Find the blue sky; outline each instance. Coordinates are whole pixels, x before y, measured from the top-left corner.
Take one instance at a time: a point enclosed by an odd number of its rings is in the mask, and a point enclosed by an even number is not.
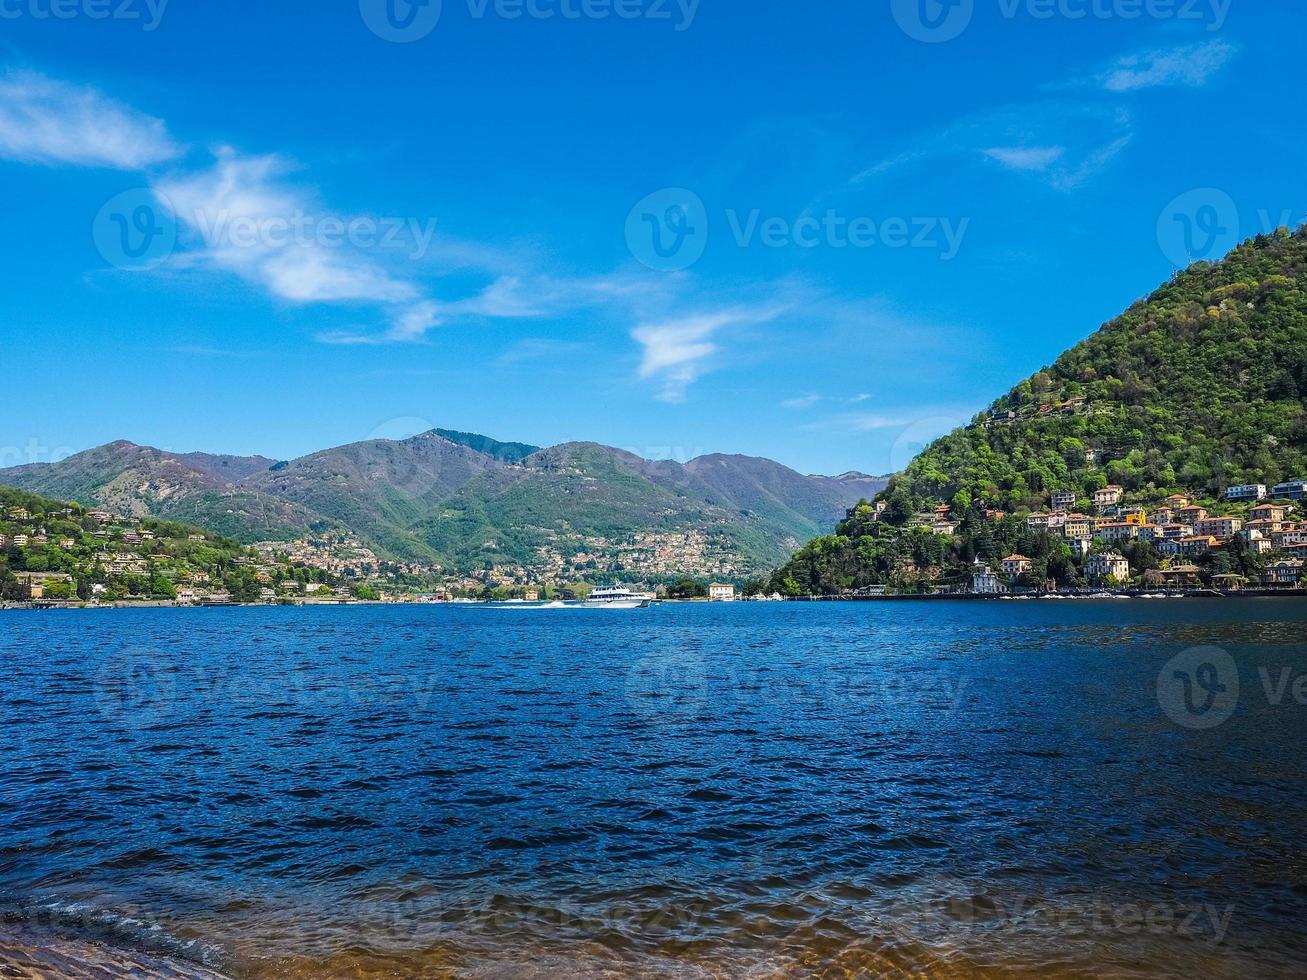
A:
[[[0,464],[41,461],[121,437],[166,448],[290,457],[335,444],[444,426],[542,444],[589,438],[656,458],[722,451],[770,456],[806,472],[889,471],[1152,288],[1188,257],[1212,258],[1238,237],[1307,216],[1302,103],[1296,51],[1307,21],[1301,5],[1200,0],[920,0],[791,4],[714,0],[391,0],[210,4],[179,0],[0,0],[0,158],[9,232],[0,241],[6,404],[0,423]]]

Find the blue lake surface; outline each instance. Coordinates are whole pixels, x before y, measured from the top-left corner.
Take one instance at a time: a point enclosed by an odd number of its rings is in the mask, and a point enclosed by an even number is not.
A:
[[[673,605],[632,612],[440,606],[120,610],[0,614],[0,912],[14,920],[184,955],[241,977],[284,976],[1302,976],[1307,970],[1307,673],[1307,601],[1293,600]]]

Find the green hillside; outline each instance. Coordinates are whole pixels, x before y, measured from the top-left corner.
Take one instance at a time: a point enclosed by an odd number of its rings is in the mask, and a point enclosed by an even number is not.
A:
[[[1049,510],[1052,491],[1074,493],[1073,510],[1089,510],[1093,492],[1111,485],[1121,487],[1121,505],[1098,509],[1099,522],[1117,520],[1131,507],[1147,522],[1165,496],[1179,492],[1206,504],[1212,514],[1246,518],[1251,507],[1222,500],[1229,486],[1307,479],[1307,229],[1281,231],[1246,242],[1220,262],[1195,264],[1006,394],[967,426],[938,439],[892,480],[875,507],[856,507],[831,535],[816,539],[773,575],[767,587],[794,593],[828,593],[884,584],[907,590],[966,587],[975,559],[993,566],[1014,553],[1032,559],[1031,582],[1085,585],[1089,554],[1073,554],[1065,535],[1045,533],[1025,516]],[[1256,579],[1269,559],[1235,537],[1193,557],[1207,583],[1220,574]],[[1093,552],[1123,551],[1135,577],[1177,565],[1161,543],[1128,537],[1124,544],[1101,540],[1094,523]]]
[[[142,600],[276,602],[293,595],[302,595],[306,583],[336,586],[337,580],[322,570],[281,559],[266,559],[234,540],[178,523],[148,518],[120,517],[7,487],[0,487],[0,601],[29,599],[32,581],[39,581],[43,599],[69,602]]]
[[[1113,482],[1131,491],[1182,489],[1203,497],[1218,497],[1227,485],[1249,482],[1273,484],[1305,474],[1307,464],[1307,230],[1257,238],[1241,246],[1220,263],[1194,265],[1004,396],[970,425],[945,436],[925,450],[890,487],[885,498],[902,517],[933,501],[951,501],[958,494],[1009,510],[1041,504],[1049,490],[1064,488],[1087,492]]]
[[[861,499],[883,488],[883,480],[854,472],[837,477],[803,476],[773,461],[737,456],[706,456],[690,462],[652,461],[595,443],[574,443],[543,450],[468,433],[437,430],[400,441],[378,440],[350,444],[272,465],[268,459],[173,454],[127,442],[110,443],[57,462],[0,470],[0,483],[130,516],[183,520],[247,543],[298,539],[329,532],[348,532],[385,559],[439,566],[454,573],[517,565],[564,578],[587,575],[632,578],[743,576],[771,568]]]

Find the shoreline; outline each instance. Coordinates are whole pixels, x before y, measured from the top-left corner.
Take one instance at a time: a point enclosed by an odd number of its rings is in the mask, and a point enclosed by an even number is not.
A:
[[[880,602],[980,602],[1050,600],[1074,601],[1133,600],[1210,600],[1288,598],[1307,598],[1307,589],[1249,589],[1234,591],[1202,589],[1181,591],[1121,590],[1074,593],[1067,592],[978,594],[973,593],[798,596],[775,600],[748,600],[711,601],[700,599],[659,599],[657,604],[706,606],[771,604],[777,601],[789,603]],[[387,602],[361,600],[351,602],[194,604],[163,601],[121,602],[102,604],[57,601],[0,603],[0,612],[38,612],[165,609],[180,610],[330,607],[452,607],[467,608],[501,606],[505,603],[486,601],[462,602]],[[520,604],[521,608],[532,609],[530,605]]]
[[[56,930],[35,929],[24,924],[7,922],[0,918],[0,976],[44,980],[94,980],[107,977],[149,977],[161,980],[232,980],[229,976],[199,964],[171,956],[152,953]]]

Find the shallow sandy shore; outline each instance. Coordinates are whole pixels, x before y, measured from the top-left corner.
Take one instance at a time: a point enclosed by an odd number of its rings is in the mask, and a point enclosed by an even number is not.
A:
[[[114,948],[89,941],[68,939],[50,934],[0,925],[0,978],[7,980],[104,980],[127,978],[146,980],[227,980],[222,975],[200,966],[157,956]]]

